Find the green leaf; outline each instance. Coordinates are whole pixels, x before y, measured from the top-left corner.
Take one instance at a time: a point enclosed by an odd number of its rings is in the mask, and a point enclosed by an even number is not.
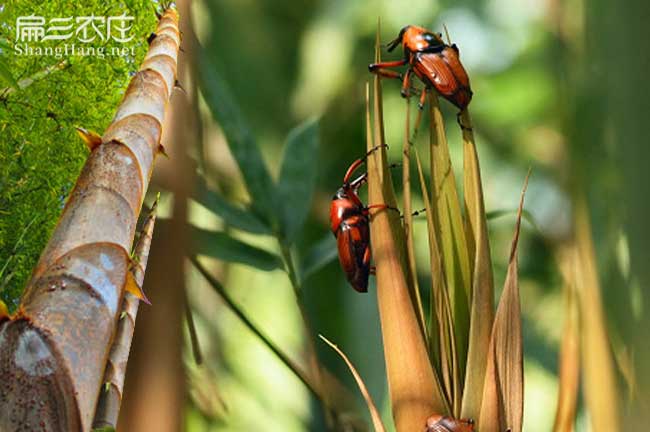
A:
[[[8,39],[3,37],[0,37],[0,48],[7,50],[11,50],[11,44],[10,44]]]
[[[327,235],[313,245],[302,260],[301,271],[301,278],[304,280],[321,269],[332,261],[335,260],[338,255],[336,240],[334,236],[329,233]]]
[[[7,67],[3,59],[0,59],[0,77],[4,81],[8,83],[11,87],[18,88],[18,82],[16,81],[11,73]]]
[[[430,190],[432,207],[435,212],[433,219],[441,254],[442,272],[445,279],[450,304],[452,321],[448,327],[453,330],[455,342],[450,339],[446,352],[441,351],[441,355],[446,355],[441,364],[450,364],[450,378],[447,382],[452,385],[448,387],[453,412],[457,413],[460,406],[462,392],[460,382],[465,373],[470,323],[470,306],[472,279],[471,271],[472,263],[468,251],[466,236],[458,191],[450,155],[449,146],[444,126],[444,121],[436,95],[430,95],[430,160],[432,176]],[[441,321],[440,326],[448,324]]]
[[[273,222],[275,213],[275,205],[273,194],[273,183],[259,147],[247,122],[221,76],[216,71],[216,66],[210,58],[210,54],[205,50],[198,58],[198,69],[202,93],[214,117],[220,125],[227,139],[229,147],[240,169],[252,200],[252,209],[267,221]]]
[[[517,215],[517,209],[499,209],[486,212],[486,219],[489,221],[505,216],[510,215]],[[522,209],[522,219],[526,220],[535,230],[540,231],[540,230],[533,217],[529,210]]]
[[[290,244],[304,225],[310,206],[317,175],[318,148],[319,144],[318,131],[318,122],[312,119],[295,128],[289,133],[284,149],[284,154],[276,193],[281,231],[284,238]]]
[[[264,222],[248,209],[239,207],[233,204],[228,201],[218,193],[209,189],[204,178],[197,174],[197,179],[193,193],[192,198],[199,203],[215,214],[219,216],[230,226],[245,231],[256,234],[272,234],[271,228]]]
[[[193,244],[193,249],[195,253],[207,256],[228,262],[245,264],[261,270],[269,271],[282,268],[282,261],[278,256],[240,241],[223,232],[220,232],[207,230],[190,225],[189,228]]]

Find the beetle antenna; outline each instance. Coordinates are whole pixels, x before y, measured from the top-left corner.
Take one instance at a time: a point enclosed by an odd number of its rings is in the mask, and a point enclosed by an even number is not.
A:
[[[397,37],[387,45],[388,49],[387,48],[388,52],[392,52],[402,41],[403,36],[406,31],[410,26],[404,26],[400,31]]]
[[[449,33],[446,25],[443,22],[443,26],[445,33],[448,45],[451,45],[451,41]]]

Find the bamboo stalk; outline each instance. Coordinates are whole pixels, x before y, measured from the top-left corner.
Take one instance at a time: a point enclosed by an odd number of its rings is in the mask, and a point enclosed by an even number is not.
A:
[[[24,292],[18,312],[8,321],[0,324],[0,389],[0,430],[31,430],[37,427],[50,430],[87,431],[91,426],[108,356],[120,313],[131,264],[130,252],[142,201],[148,185],[154,159],[160,150],[160,135],[167,102],[174,86],[179,45],[178,14],[174,9],[168,9],[161,18],[143,64],[131,81],[112,123],[105,132],[100,145],[91,153],[64,208],[61,218],[40,259]]]
[[[113,342],[104,377],[105,388],[100,395],[93,423],[93,429],[105,427],[116,429],[123,393],[125,376],[140,300],[134,295],[128,292],[124,294],[123,311],[119,321],[115,338]],[[132,270],[135,280],[139,286],[143,285],[156,217],[158,198],[146,219],[134,250],[134,260]]]
[[[593,430],[597,432],[616,432],[620,430],[619,403],[618,389],[614,370],[614,366],[601,295],[601,291],[596,264],[595,253],[591,231],[591,224],[586,201],[583,195],[578,195],[576,199],[575,212],[575,264],[576,288],[581,334],[581,354],[585,399],[592,422]]]

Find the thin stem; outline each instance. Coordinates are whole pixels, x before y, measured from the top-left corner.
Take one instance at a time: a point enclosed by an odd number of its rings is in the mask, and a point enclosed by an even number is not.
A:
[[[403,160],[402,164],[403,170],[403,203],[404,219],[403,226],[405,235],[408,266],[408,271],[410,278],[410,285],[415,295],[414,298],[417,313],[425,340],[428,345],[428,340],[421,297],[418,284],[414,242],[413,233],[413,218],[411,192],[410,163],[411,158],[410,153],[411,148],[410,131],[410,99],[406,98],[406,105],[405,132],[403,147]]]
[[[234,314],[240,319],[242,323],[262,341],[278,358],[285,366],[294,373],[316,398],[322,400],[318,387],[311,380],[309,376],[274,343],[260,330],[257,327],[234,301],[227,292],[223,286],[198,260],[195,256],[187,257],[190,261],[217,293]]]
[[[303,324],[305,336],[307,340],[307,354],[311,372],[315,384],[320,391],[320,399],[323,405],[327,423],[330,428],[333,426],[334,421],[327,393],[325,388],[320,364],[317,357],[315,342],[315,334],[311,325],[304,303],[301,283],[300,283],[291,252],[290,247],[280,241],[281,254],[286,268],[286,272],[288,276],[296,298],[296,302],[300,312]]]
[[[0,90],[0,99],[5,99],[9,95],[13,93],[18,90],[21,90],[29,86],[35,82],[46,77],[50,74],[57,71],[62,70],[69,66],[69,62],[66,58],[52,65],[48,66],[42,70],[38,71],[29,77],[18,81],[18,88],[11,87],[7,87]]]

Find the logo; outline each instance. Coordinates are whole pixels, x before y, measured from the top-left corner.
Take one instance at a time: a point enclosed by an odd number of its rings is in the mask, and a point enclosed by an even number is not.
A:
[[[21,16],[16,19],[16,35],[14,51],[17,55],[40,55],[53,56],[57,58],[74,55],[81,56],[88,56],[92,55],[101,57],[113,55],[123,56],[128,55],[134,55],[134,47],[122,46],[115,46],[115,43],[126,44],[135,38],[131,33],[134,17],[124,14],[117,16],[99,16],[55,17],[48,20],[44,17],[35,15]],[[51,43],[44,47],[41,43],[53,41],[55,46]],[[109,42],[113,46],[106,46]]]

